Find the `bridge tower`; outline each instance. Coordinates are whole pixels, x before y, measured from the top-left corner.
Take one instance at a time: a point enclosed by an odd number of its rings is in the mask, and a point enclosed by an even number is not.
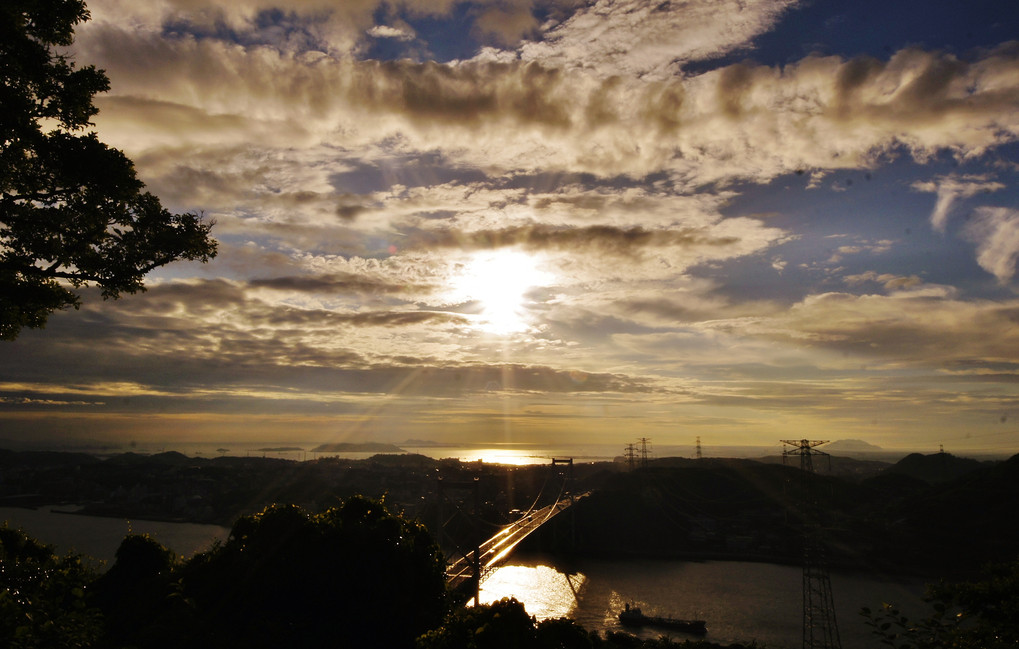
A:
[[[448,542],[464,557],[470,561],[472,592],[475,607],[480,604],[480,588],[481,576],[480,553],[481,533],[477,526],[477,521],[480,514],[480,494],[478,477],[465,481],[447,481],[441,476],[437,476],[438,516],[439,520],[438,541],[440,546]],[[464,544],[462,538],[456,538],[450,533],[449,526],[457,515],[462,513],[468,521],[470,540]],[[473,508],[471,513],[464,512],[460,501],[453,499],[448,492],[451,489],[471,491]],[[448,504],[453,508],[447,518],[445,509]]]
[[[573,495],[571,491],[571,483],[573,475],[573,458],[552,458],[551,470],[554,482],[550,485],[558,489],[557,501],[565,500],[570,506],[573,502]],[[569,545],[572,549],[576,549],[576,535],[575,512],[571,507],[569,514]],[[558,542],[557,526],[552,526],[553,546],[557,546]]]
[[[803,596],[802,649],[841,649],[829,574],[825,558],[820,517],[820,506],[813,491],[809,475],[814,472],[813,455],[821,455],[830,458],[829,454],[815,449],[828,441],[802,439],[798,440],[780,440],[793,448],[783,449],[783,463],[790,456],[798,455],[800,459],[803,510],[802,514],[804,531],[803,548],[803,575],[802,580]]]
[[[569,491],[570,481],[572,477],[573,467],[573,458],[552,458],[552,472],[561,495],[568,495]]]

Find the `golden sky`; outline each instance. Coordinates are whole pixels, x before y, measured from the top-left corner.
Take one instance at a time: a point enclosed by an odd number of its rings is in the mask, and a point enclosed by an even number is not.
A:
[[[86,290],[84,305],[0,347],[0,442],[263,440],[268,442],[393,441],[620,443],[645,435],[660,444],[774,444],[781,438],[859,439],[894,448],[1019,450],[1019,41],[1019,19],[1006,3],[876,2],[557,0],[428,1],[326,0],[95,0],[71,50],[79,63],[105,68],[113,89],[97,98],[99,138],[129,154],[148,187],[173,211],[200,211],[213,220],[221,254],[209,265],[175,264],[150,275],[148,292],[109,302]]]

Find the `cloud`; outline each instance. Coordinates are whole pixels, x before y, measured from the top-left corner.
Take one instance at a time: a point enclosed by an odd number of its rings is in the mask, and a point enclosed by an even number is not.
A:
[[[154,0],[140,4],[129,0],[90,0],[89,6],[94,24],[128,24],[134,29],[153,33],[196,34],[204,38],[231,40],[251,44],[263,44],[293,51],[316,49],[336,54],[347,54],[359,50],[366,30],[373,26],[373,12],[382,4],[377,0],[348,0],[338,3],[327,0],[295,0],[282,6],[277,0]],[[446,12],[450,3],[439,0],[433,4],[438,13]]]
[[[550,66],[588,69],[602,75],[618,75],[659,77],[670,76],[686,62],[714,58],[749,45],[752,39],[772,27],[786,10],[796,5],[797,1],[757,0],[746,2],[707,0],[690,0],[680,3],[650,3],[637,0],[600,0],[574,14],[545,33],[541,41],[523,44],[519,49],[520,59],[527,61],[539,61]]]
[[[418,245],[428,248],[437,247],[464,247],[470,249],[486,249],[506,247],[520,247],[526,250],[567,250],[580,254],[605,254],[615,256],[635,256],[645,249],[668,247],[696,248],[705,247],[730,247],[740,242],[735,236],[715,237],[708,232],[700,229],[652,230],[637,226],[625,229],[611,226],[596,225],[580,228],[551,227],[543,225],[532,225],[489,231],[477,231],[469,233],[443,232],[423,236]]]
[[[927,268],[929,244],[949,253],[943,236],[862,233],[880,219],[883,233],[900,230],[900,221],[871,213],[876,194],[917,178],[913,163],[954,159],[967,171],[1007,153],[1019,135],[1019,43],[960,56],[910,47],[876,58],[811,55],[783,66],[732,62],[801,3],[780,1],[494,0],[467,5],[450,0],[301,0],[279,8],[270,0],[92,0],[95,21],[82,26],[74,51],[78,62],[106,68],[114,87],[99,99],[98,136],[129,154],[149,188],[174,210],[203,210],[215,220],[221,255],[210,265],[176,264],[151,275],[148,292],[113,303],[87,299],[80,312],[55,314],[45,332],[29,332],[5,350],[4,407],[103,413],[162,413],[198,420],[205,413],[228,413],[208,427],[285,412],[310,426],[425,426],[438,431],[484,425],[550,426],[554,416],[594,418],[614,435],[629,415],[672,435],[677,421],[718,422],[738,431],[784,429],[794,419],[812,430],[819,414],[857,417],[861,405],[896,412],[895,425],[910,427],[909,415],[955,399],[963,413],[1011,398],[994,392],[994,380],[1013,386],[1016,304],[978,282],[947,287],[954,257]],[[527,330],[496,337],[475,328],[485,285],[465,297],[452,290],[475,263],[505,253],[537,277],[519,298]],[[1005,284],[1015,279],[1019,218],[1011,207],[979,207],[959,232],[975,245],[978,263]],[[937,196],[931,225],[943,232],[961,200],[1005,187],[994,175],[958,172],[911,185]],[[459,49],[441,48],[448,61],[428,60],[433,27],[455,24]],[[840,170],[876,168],[893,166],[892,181],[850,187]],[[510,417],[511,404],[539,404],[540,413]],[[1013,171],[1006,161],[995,170],[1003,180]],[[980,392],[958,388],[980,380]]]
[[[785,316],[759,321],[745,329],[749,335],[756,329],[761,335],[849,354],[853,363],[865,359],[885,367],[914,367],[941,368],[955,363],[990,364],[1014,361],[1013,349],[1019,342],[1019,332],[1010,324],[1019,312],[1019,303],[959,299],[951,289],[930,286],[897,291],[887,296],[828,293],[809,296],[792,307]]]
[[[647,80],[553,67],[547,62],[461,62],[363,61],[190,39],[175,40],[103,26],[83,33],[78,45],[83,60],[95,61],[108,70],[115,86],[98,119],[102,136],[137,158],[175,143],[181,165],[206,136],[221,148],[257,142],[296,154],[320,147],[336,147],[371,161],[395,154],[442,152],[448,163],[491,173],[589,173],[604,177],[667,173],[678,188],[743,178],[760,182],[797,170],[870,167],[902,147],[921,160],[943,149],[970,158],[1019,135],[1019,83],[1006,76],[1019,59],[1019,47],[1002,47],[972,62],[912,49],[897,52],[889,61],[812,56],[784,68],[737,64],[689,78]]]
[[[1019,210],[1001,207],[978,207],[964,229],[964,236],[977,244],[977,262],[984,269],[992,274],[1003,284],[1008,283],[1016,274],[1016,261],[1019,256]]]
[[[523,37],[536,34],[539,24],[532,12],[532,2],[528,0],[505,0],[495,5],[481,9],[475,23],[475,29],[483,35],[492,36],[499,45],[510,46],[516,45]]]
[[[923,284],[923,280],[915,275],[903,276],[887,273],[879,274],[873,271],[867,271],[861,274],[849,275],[843,278],[844,282],[852,286],[857,286],[869,282],[875,282],[881,284],[887,290],[892,291],[913,289]]]
[[[937,200],[930,218],[932,226],[937,232],[945,232],[951,210],[957,200],[961,198],[969,198],[981,193],[988,193],[1004,189],[1005,185],[999,182],[990,180],[988,176],[982,175],[951,175],[941,176],[932,181],[917,181],[911,186],[914,190],[926,192],[933,192],[937,194]]]
[[[412,30],[410,30],[405,26],[398,28],[385,25],[376,25],[366,32],[371,36],[377,38],[388,38],[398,40],[413,40],[415,36]]]
[[[357,275],[350,273],[307,276],[287,276],[248,280],[247,285],[254,289],[266,288],[280,291],[293,292],[377,294],[412,294],[428,290],[429,286],[408,284],[404,282],[393,282],[364,275]]]

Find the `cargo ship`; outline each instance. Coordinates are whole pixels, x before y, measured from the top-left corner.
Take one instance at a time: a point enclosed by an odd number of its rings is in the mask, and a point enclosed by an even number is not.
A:
[[[679,630],[688,633],[701,635],[707,632],[705,620],[692,620],[655,616],[644,615],[640,608],[632,607],[627,603],[624,610],[619,613],[618,618],[622,625],[630,627],[655,626]]]

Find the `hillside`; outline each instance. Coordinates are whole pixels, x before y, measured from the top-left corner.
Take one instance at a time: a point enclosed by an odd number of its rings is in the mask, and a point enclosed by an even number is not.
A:
[[[942,452],[933,454],[925,455],[917,453],[910,454],[886,470],[887,473],[904,475],[921,480],[930,484],[940,483],[954,480],[983,467],[988,464],[973,459],[957,457],[949,453]]]

